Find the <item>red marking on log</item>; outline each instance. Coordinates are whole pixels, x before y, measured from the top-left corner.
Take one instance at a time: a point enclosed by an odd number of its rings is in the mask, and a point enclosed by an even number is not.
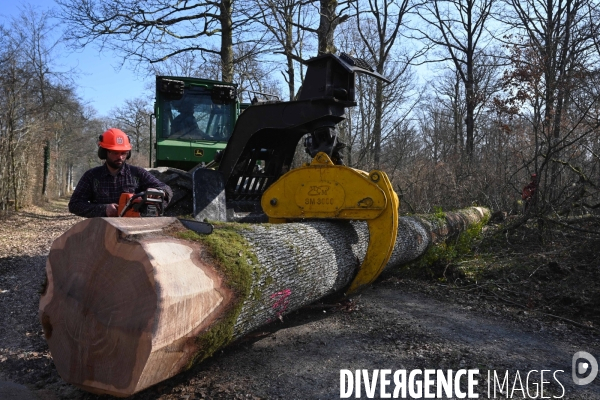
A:
[[[291,289],[285,289],[276,293],[275,293],[270,296],[271,299],[276,300],[272,306],[276,313],[277,318],[281,319],[282,314],[286,311],[289,304],[289,297],[291,294]]]

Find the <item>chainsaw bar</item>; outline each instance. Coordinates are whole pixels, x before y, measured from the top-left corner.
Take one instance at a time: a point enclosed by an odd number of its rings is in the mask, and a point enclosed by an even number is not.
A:
[[[209,223],[196,221],[195,220],[179,219],[179,220],[186,228],[195,232],[199,234],[211,234],[213,231],[213,225]]]

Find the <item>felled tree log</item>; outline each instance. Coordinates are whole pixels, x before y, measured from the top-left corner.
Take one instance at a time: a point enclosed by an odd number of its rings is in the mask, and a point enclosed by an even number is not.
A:
[[[57,369],[64,380],[88,391],[125,397],[175,375],[260,326],[327,295],[344,290],[352,280],[365,254],[369,238],[366,223],[314,221],[276,225],[223,224],[211,235],[201,237],[185,229],[175,218],[98,218],[85,220],[75,225],[53,243],[47,262],[48,285],[40,301],[40,320]],[[419,257],[431,243],[444,240],[468,228],[482,223],[490,214],[485,208],[471,208],[436,218],[400,217],[396,244],[387,268],[401,265]]]

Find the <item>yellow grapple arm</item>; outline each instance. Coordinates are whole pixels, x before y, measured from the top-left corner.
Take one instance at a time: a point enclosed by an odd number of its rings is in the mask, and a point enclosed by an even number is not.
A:
[[[365,257],[354,279],[347,290],[348,294],[375,280],[388,262],[394,247],[398,226],[398,215],[399,201],[386,174],[382,171],[374,170],[369,173],[344,166],[333,164],[327,154],[321,152],[317,154],[311,163],[290,171],[284,175],[267,189],[262,196],[261,204],[271,223],[282,223],[302,219],[329,219],[366,220],[369,228],[369,243]]]

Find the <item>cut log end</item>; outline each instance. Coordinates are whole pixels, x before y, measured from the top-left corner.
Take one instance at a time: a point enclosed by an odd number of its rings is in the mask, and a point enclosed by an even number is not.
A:
[[[220,275],[202,261],[200,245],[162,236],[160,240],[149,236],[131,240],[131,229],[121,227],[111,219],[90,219],[76,225],[53,244],[47,262],[48,287],[40,302],[40,319],[59,374],[68,382],[88,391],[119,396],[128,396],[183,370],[190,358],[197,351],[195,337],[210,325],[219,313],[231,300],[231,292],[223,286]],[[163,226],[154,229],[168,229],[174,221],[163,221]]]

